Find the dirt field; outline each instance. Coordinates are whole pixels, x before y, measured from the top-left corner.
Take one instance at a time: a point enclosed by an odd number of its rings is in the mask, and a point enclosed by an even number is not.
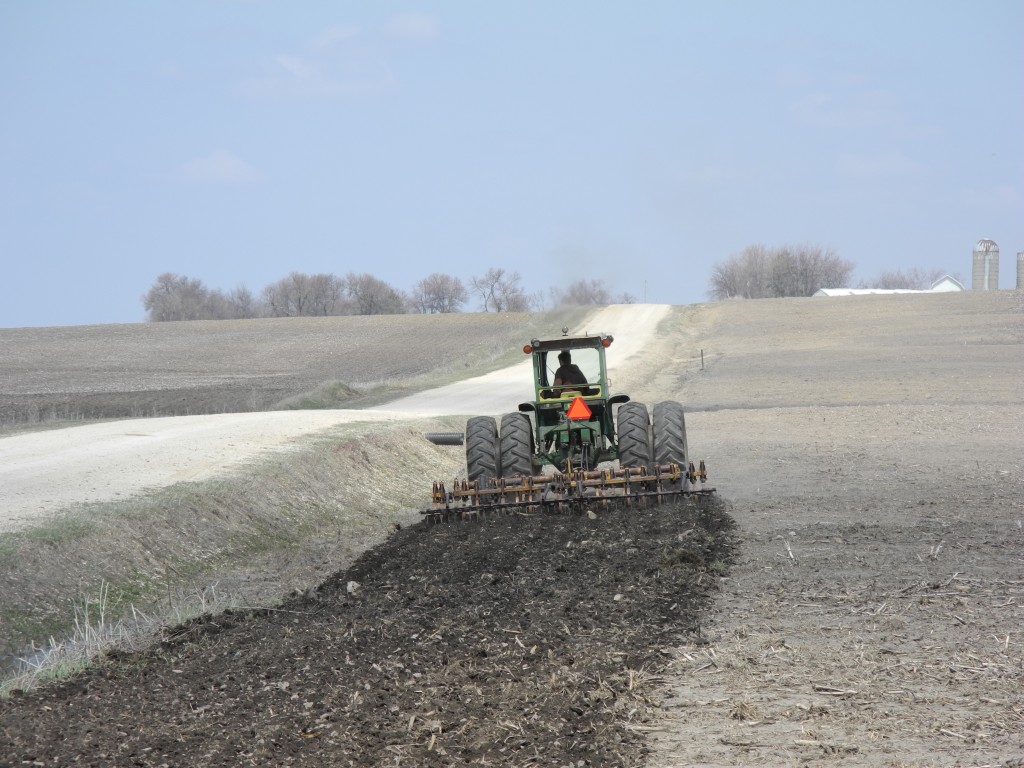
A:
[[[651,733],[654,767],[698,765],[822,765],[840,762],[860,766],[999,765],[1024,753],[1024,296],[1006,292],[994,295],[851,297],[818,302],[792,300],[704,306],[684,312],[678,331],[693,340],[686,350],[667,346],[654,355],[670,362],[652,382],[619,382],[642,397],[666,391],[685,393],[691,446],[702,447],[739,529],[739,555],[705,628],[705,643],[684,644],[673,658],[662,723]],[[705,349],[705,371],[693,356],[697,347]]]
[[[0,703],[0,751],[12,763],[111,765],[258,764],[445,765],[449,764],[715,766],[720,765],[997,766],[1024,756],[1024,297],[1018,291],[990,294],[877,296],[725,303],[677,309],[660,338],[614,385],[642,402],[679,398],[687,405],[690,448],[707,459],[722,502],[709,508],[545,519],[504,518],[486,526],[440,526],[418,536],[406,529],[319,590],[271,611],[214,616],[170,632],[167,643],[146,655],[118,657],[80,678]]]

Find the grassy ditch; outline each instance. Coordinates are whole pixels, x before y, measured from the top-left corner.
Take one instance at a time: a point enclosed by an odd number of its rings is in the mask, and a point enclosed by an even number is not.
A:
[[[453,478],[462,464],[461,450],[432,445],[421,436],[424,431],[458,429],[457,425],[434,420],[398,426],[348,424],[313,437],[302,447],[258,461],[220,479],[196,483],[182,483],[122,502],[85,505],[52,517],[41,524],[6,535],[0,544],[0,653],[6,678],[43,664],[39,660],[76,662],[108,639],[122,644],[134,637],[166,627],[218,605],[273,605],[285,596],[314,587],[331,574],[346,567],[360,552],[385,538],[398,525],[419,519],[415,509],[428,504],[431,478]]]

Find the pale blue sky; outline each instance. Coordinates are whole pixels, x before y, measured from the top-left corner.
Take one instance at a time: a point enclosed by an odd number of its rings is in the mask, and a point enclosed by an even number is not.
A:
[[[254,293],[291,272],[370,273],[403,290],[434,271],[468,278],[495,267],[518,271],[530,293],[586,277],[654,303],[706,302],[711,266],[750,245],[816,244],[856,263],[854,283],[896,267],[940,268],[969,280],[971,251],[978,238],[993,238],[1001,249],[1000,286],[1013,287],[1017,252],[1024,249],[1024,0],[624,2],[301,2],[297,0],[0,0],[0,328],[143,321],[142,295],[162,271],[184,274],[226,291],[245,283]]]

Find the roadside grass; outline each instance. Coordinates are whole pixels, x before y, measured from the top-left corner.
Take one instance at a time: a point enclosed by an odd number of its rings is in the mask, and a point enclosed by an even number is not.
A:
[[[83,416],[76,418],[50,418],[26,422],[14,423],[0,423],[0,437],[5,437],[28,433],[56,430],[93,423],[101,423],[116,420],[108,418],[87,418]]]
[[[308,590],[351,563],[360,552],[386,538],[395,526],[419,522],[418,508],[429,504],[430,480],[454,477],[463,465],[461,450],[433,445],[422,437],[422,432],[459,428],[450,420],[431,420],[394,426],[346,424],[312,437],[298,448],[254,462],[221,479],[176,485],[123,502],[88,505],[51,518],[42,525],[6,534],[0,553],[0,648],[6,681],[0,684],[0,696],[74,670],[106,650],[144,645],[187,618],[228,607],[273,605],[292,593]]]
[[[281,404],[284,409],[325,409],[347,407],[353,399],[359,397],[360,393],[347,384],[341,381],[328,383],[308,394],[302,395]]]

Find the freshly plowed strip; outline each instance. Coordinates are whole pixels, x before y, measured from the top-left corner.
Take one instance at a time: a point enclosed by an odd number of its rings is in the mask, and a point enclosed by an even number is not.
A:
[[[170,631],[166,643],[146,654],[114,657],[71,680],[0,703],[0,752],[11,764],[112,765],[333,765],[337,766],[490,764],[495,765],[641,765],[644,749],[637,729],[653,714],[663,693],[657,683],[667,647],[696,632],[730,551],[731,520],[711,498],[700,507],[690,502],[591,515],[503,516],[476,523],[404,529],[309,596],[273,609],[208,616]]]

